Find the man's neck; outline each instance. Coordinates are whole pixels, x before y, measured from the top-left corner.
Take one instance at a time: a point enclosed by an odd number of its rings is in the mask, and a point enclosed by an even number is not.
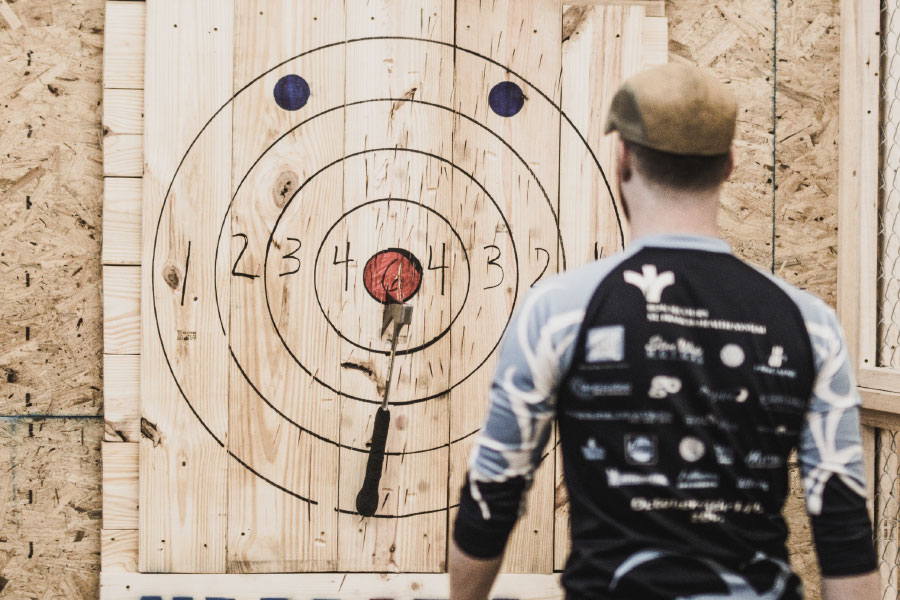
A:
[[[720,194],[720,189],[698,192],[686,192],[660,188],[642,186],[636,189],[631,189],[628,197],[639,195],[629,204],[632,209],[630,223],[631,239],[636,239],[650,235],[663,234],[674,234],[716,237],[718,232],[717,223],[717,216]]]

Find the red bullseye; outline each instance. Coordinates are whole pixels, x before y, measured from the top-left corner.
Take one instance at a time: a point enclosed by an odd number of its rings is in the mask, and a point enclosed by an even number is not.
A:
[[[374,299],[384,304],[405,302],[416,294],[421,284],[422,278],[422,266],[419,260],[407,250],[395,248],[391,248],[378,252],[369,259],[364,267],[363,278],[365,288]]]

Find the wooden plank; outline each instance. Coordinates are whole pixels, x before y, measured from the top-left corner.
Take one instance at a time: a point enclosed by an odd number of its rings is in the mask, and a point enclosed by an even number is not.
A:
[[[138,355],[108,355],[104,356],[104,440],[111,442],[138,442],[140,429],[140,375],[139,371],[140,360]]]
[[[142,181],[138,178],[107,177],[104,181],[102,262],[106,265],[139,265],[141,258],[141,227]]]
[[[859,371],[859,384],[861,387],[877,389],[891,392],[900,393],[900,373],[897,369],[886,367],[874,367],[862,366]],[[900,412],[900,404],[894,410]]]
[[[643,22],[642,41],[641,47],[642,53],[642,57],[641,70],[668,63],[668,19],[664,16],[646,16]]]
[[[263,286],[270,290],[274,317],[288,346],[304,361],[308,355],[328,361],[313,368],[321,379],[338,379],[338,339],[325,322],[313,296],[316,247],[332,223],[340,218],[341,168],[331,169],[316,178],[289,207],[290,193],[327,163],[340,159],[343,148],[343,111],[338,110],[304,125],[266,152],[272,141],[313,115],[343,104],[344,47],[340,45],[281,65],[239,95],[234,102],[232,187],[236,194],[230,220],[230,236],[248,236],[240,267],[260,278],[231,277],[230,290],[233,305],[242,309],[231,310],[229,340],[236,359],[230,369],[228,449],[262,476],[318,504],[310,504],[269,484],[234,460],[229,465],[228,571],[241,573],[275,571],[332,571],[337,569],[337,495],[338,449],[335,443],[328,443],[288,424],[273,406],[295,423],[329,440],[338,441],[339,404],[330,391],[314,382],[288,354],[272,327]],[[278,63],[298,53],[344,39],[344,3],[322,0],[299,3],[289,0],[250,0],[235,5],[235,53],[234,86],[237,90]],[[271,94],[279,79],[298,74],[312,86],[309,103],[293,112],[279,107]],[[282,251],[272,259],[266,279],[261,268],[271,232]],[[275,232],[281,209],[289,210]],[[294,251],[291,259],[280,258]]]
[[[104,89],[120,88],[142,89],[144,84],[145,28],[145,2],[116,1],[112,0],[106,3],[103,78]]]
[[[867,507],[869,514],[870,522],[875,524],[875,497],[878,474],[876,467],[877,460],[876,451],[876,439],[878,435],[878,429],[871,426],[863,425],[861,428],[861,434],[862,448],[867,495]]]
[[[134,530],[138,525],[138,444],[130,443],[103,442],[101,448],[102,453],[103,525],[104,530],[115,530],[119,529]]]
[[[144,596],[160,596],[168,600],[174,596],[184,596],[198,598],[222,597],[234,600],[258,600],[262,597],[281,597],[293,600],[314,600],[318,598],[332,598],[340,600],[368,600],[372,598],[390,598],[394,600],[412,600],[424,598],[448,598],[449,583],[447,575],[375,574],[278,574],[254,575],[165,575],[110,573],[101,572],[101,600],[139,600]],[[501,575],[492,590],[491,598],[498,599],[503,598],[523,600],[561,600],[564,596],[557,575]]]
[[[104,176],[109,177],[141,177],[143,173],[143,135],[109,135],[103,138]]]
[[[560,0],[560,4],[561,8],[567,6],[585,6],[598,5],[603,6],[644,7],[647,17],[660,17],[665,16],[665,2],[658,0],[564,0]]]
[[[136,354],[140,352],[141,334],[141,289],[140,284],[141,268],[132,266],[103,266],[104,354]]]
[[[452,255],[453,235],[437,215],[447,215],[453,198],[449,172],[453,124],[452,113],[403,100],[407,99],[446,105],[453,92],[453,50],[449,46],[394,39],[376,39],[347,46],[345,89],[347,105],[373,98],[392,98],[396,101],[359,104],[348,107],[344,126],[346,155],[378,148],[410,148],[433,155],[388,151],[361,154],[344,162],[343,212],[348,215],[336,236],[328,241],[329,258],[353,258],[349,278],[341,265],[330,264],[323,278],[341,293],[335,306],[351,307],[336,314],[340,329],[349,334],[340,351],[342,393],[376,402],[381,399],[389,367],[389,350],[393,327],[382,335],[383,305],[368,295],[362,276],[365,265],[376,253],[396,247],[413,254],[425,269],[430,250],[437,261],[444,243]],[[390,518],[366,518],[342,513],[339,518],[340,570],[430,572],[445,570],[447,535],[448,399],[439,393],[448,389],[447,336],[433,345],[395,357],[390,400],[401,403],[434,395],[438,396],[424,401],[390,406],[391,422],[384,465],[378,493],[380,502],[376,513]],[[453,43],[454,2],[450,0],[418,0],[401,4],[387,0],[348,0],[346,37],[410,36]],[[424,271],[419,291],[407,300],[413,307],[412,323],[401,332],[396,346],[400,352],[425,344],[450,324],[452,285],[436,286],[438,271]],[[342,396],[340,443],[364,450],[371,439],[377,404]],[[367,453],[342,449],[340,460],[339,509],[353,513],[366,466]],[[350,366],[367,366],[371,375]]]
[[[643,27],[648,21],[642,7],[598,6],[587,8],[566,7],[581,17],[572,30],[563,34],[562,59],[562,108],[574,126],[563,126],[561,133],[560,164],[560,221],[570,248],[568,268],[576,267],[602,256],[611,255],[622,248],[622,229],[626,226],[622,207],[611,202],[609,189],[616,190],[617,185],[613,168],[615,136],[606,136],[602,129],[610,102],[622,81],[640,70],[645,63],[662,61],[663,53],[657,48],[649,53],[653,58],[645,59],[642,46],[645,41]],[[555,520],[555,568],[562,569],[568,554],[569,536],[569,519],[567,503],[557,509]],[[584,135],[605,173],[606,181],[577,133]],[[564,486],[562,470],[557,468],[556,488]],[[588,204],[590,213],[585,214],[583,198],[596,198],[600,200]],[[654,43],[659,44],[661,39],[657,36]]]
[[[859,199],[859,236],[858,240],[860,263],[854,267],[859,270],[858,286],[855,291],[858,296],[860,316],[858,325],[860,368],[877,366],[876,349],[878,311],[877,304],[878,237],[873,233],[878,231],[879,169],[879,145],[873,142],[879,139],[880,113],[880,8],[877,3],[863,2],[859,4],[858,23],[859,47],[857,56],[860,92],[859,111],[851,126],[859,129],[860,139],[856,193]]]
[[[138,561],[138,540],[139,536],[137,530],[115,530],[103,529],[101,533],[101,563],[100,568],[102,573],[136,573]]]
[[[227,455],[224,445],[227,431],[228,347],[218,313],[229,314],[227,292],[216,307],[216,290],[226,290],[231,250],[227,245],[216,272],[216,244],[230,196],[231,108],[225,105],[232,95],[233,7],[232,1],[160,0],[147,5],[147,56],[145,104],[145,171],[143,201],[143,327],[146,332],[141,349],[142,422],[148,431],[141,436],[140,521],[140,570],[154,572],[221,572],[225,570],[227,510]]]
[[[451,392],[451,439],[458,439],[475,431],[483,422],[496,355],[488,356],[514,309],[521,307],[531,284],[562,269],[555,219],[558,206],[558,187],[560,34],[563,16],[556,3],[482,2],[468,1],[457,3],[457,42],[473,52],[457,52],[454,106],[462,115],[456,121],[454,132],[454,163],[461,168],[454,172],[455,218],[465,224],[460,232],[469,252],[472,280],[466,306],[478,307],[478,314],[459,321],[452,334],[451,373],[457,382],[466,373],[473,373]],[[524,573],[552,572],[552,527],[554,463],[551,456],[538,468],[526,503],[527,511],[520,519],[507,547],[503,572]],[[488,101],[492,90],[500,83],[518,85],[526,99],[519,113],[506,117],[495,112]],[[452,446],[450,482],[452,504],[457,504],[473,437]],[[497,210],[484,192],[468,178],[472,174],[498,204]],[[472,371],[486,357],[486,361],[478,370]],[[477,212],[467,208],[473,204],[479,208]]]
[[[103,115],[102,120],[104,136],[109,135],[135,134],[139,135],[143,133],[143,120],[144,98],[143,90],[121,89],[104,89],[103,94]]]

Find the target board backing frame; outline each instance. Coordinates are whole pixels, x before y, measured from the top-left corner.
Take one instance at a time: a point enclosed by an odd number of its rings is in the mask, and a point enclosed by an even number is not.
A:
[[[498,343],[531,286],[554,274],[619,250],[625,241],[624,215],[613,191],[610,138],[602,136],[602,118],[615,87],[631,73],[666,60],[666,24],[661,2],[640,1],[562,5],[557,1],[402,0],[333,1],[246,0],[219,2],[159,0],[147,4],[140,293],[140,398],[138,571],[152,573],[255,573],[282,572],[441,573],[446,569],[447,545],[468,453],[483,416]],[[510,573],[551,574],[563,567],[567,550],[567,503],[555,446],[551,443],[538,470],[525,513],[510,542],[504,569]],[[377,513],[371,519],[357,515],[353,501],[362,481],[375,411],[384,391],[391,337],[380,335],[383,305],[402,300],[414,306],[413,322],[399,337],[391,399],[392,421]]]

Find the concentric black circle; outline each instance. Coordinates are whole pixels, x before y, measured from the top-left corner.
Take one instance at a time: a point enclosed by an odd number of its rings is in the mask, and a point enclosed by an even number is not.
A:
[[[317,502],[283,486],[260,473],[230,450],[199,414],[175,373],[161,328],[157,304],[156,269],[158,257],[160,229],[171,195],[173,187],[183,165],[197,142],[209,126],[236,97],[262,78],[293,60],[330,48],[373,40],[399,40],[443,46],[474,56],[503,69],[510,75],[516,77],[559,112],[561,118],[575,133],[584,145],[597,168],[606,186],[618,226],[620,241],[624,244],[624,233],[619,212],[608,181],[596,155],[584,136],[565,113],[547,95],[517,73],[513,72],[496,60],[455,44],[428,39],[403,36],[379,36],[352,39],[325,45],[298,54],[285,60],[269,69],[252,80],[239,90],[214,113],[191,142],[175,170],[167,188],[160,209],[153,244],[150,281],[153,304],[153,316],[163,357],[179,392],[191,411],[217,444],[225,449],[228,455],[234,459],[246,469],[278,489],[298,499],[313,504]],[[520,160],[537,183],[549,204],[549,197],[538,179],[530,167],[508,142],[488,128],[469,116],[440,105],[406,98],[382,98],[356,102],[345,106],[370,102],[413,102],[446,110],[481,127],[500,141]],[[558,216],[551,203],[550,208],[556,222],[557,234],[562,261],[562,268],[565,269],[565,253],[559,228]],[[299,424],[293,423],[300,429],[327,443],[347,447],[303,428]],[[223,335],[227,335],[222,318],[221,308],[218,304],[218,291],[215,295],[218,316]],[[297,127],[316,117],[346,107],[337,106],[307,119]],[[402,518],[413,515],[375,515],[379,518]],[[264,398],[269,406],[285,419],[291,420]],[[431,511],[423,511],[414,514],[421,514],[446,510],[453,507],[448,506]],[[269,149],[296,128],[295,126],[270,145]],[[239,189],[240,184],[228,207],[229,212]],[[442,448],[465,438],[460,438],[440,446]],[[249,384],[259,393],[253,383],[247,378]],[[237,365],[233,350],[229,347],[230,352]],[[216,248],[216,261],[218,258],[218,242]],[[271,235],[267,247],[272,245]]]

